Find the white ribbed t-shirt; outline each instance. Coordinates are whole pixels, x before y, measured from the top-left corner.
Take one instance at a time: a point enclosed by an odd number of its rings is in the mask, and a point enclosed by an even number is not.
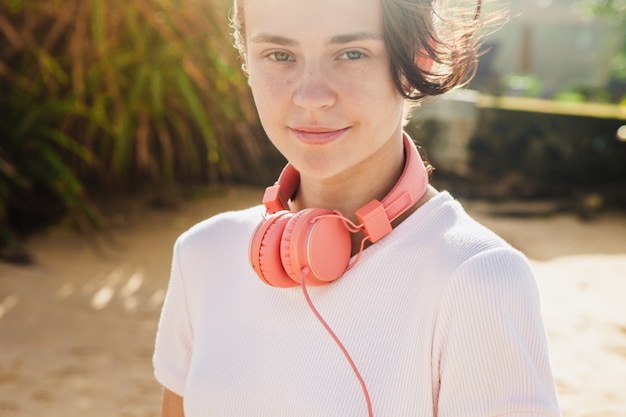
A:
[[[321,287],[309,287],[310,298],[351,355],[367,386],[375,417],[478,416],[556,416],[560,414],[548,358],[548,349],[534,277],[525,257],[487,229],[474,221],[450,195],[444,191],[425,204],[380,241],[366,249],[356,264],[334,283]],[[168,389],[184,397],[185,417],[367,417],[367,407],[360,384],[342,353],[308,307],[300,287],[277,289],[262,283],[249,265],[247,252],[250,235],[263,214],[263,206],[220,214],[192,227],[179,238],[174,249],[171,277],[159,324],[153,361],[157,380]]]

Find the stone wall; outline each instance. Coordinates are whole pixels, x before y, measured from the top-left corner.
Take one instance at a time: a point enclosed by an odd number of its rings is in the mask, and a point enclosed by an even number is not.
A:
[[[423,147],[436,169],[433,180],[461,195],[469,197],[514,198],[565,198],[598,193],[606,203],[626,208],[626,142],[617,139],[617,130],[626,124],[626,119],[592,117],[478,107],[476,103],[477,95],[471,92],[457,92],[423,105],[411,119],[407,129]]]

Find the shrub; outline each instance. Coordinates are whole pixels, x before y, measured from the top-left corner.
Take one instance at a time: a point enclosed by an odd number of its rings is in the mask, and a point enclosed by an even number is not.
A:
[[[274,176],[264,165],[265,156],[273,152],[263,140],[252,102],[234,50],[231,45],[226,16],[220,6],[204,0],[0,0],[0,115],[0,237],[0,247],[14,242],[13,234],[23,228],[17,220],[27,214],[24,223],[34,225],[56,213],[70,212],[94,225],[96,217],[85,196],[105,190],[132,190],[147,184],[163,188],[173,187],[184,182],[215,182],[231,180],[265,183]]]

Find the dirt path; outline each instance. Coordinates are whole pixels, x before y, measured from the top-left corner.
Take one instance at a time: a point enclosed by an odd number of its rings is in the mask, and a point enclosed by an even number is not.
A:
[[[36,258],[35,266],[21,267],[0,263],[0,417],[62,417],[87,416],[129,417],[158,416],[161,390],[152,377],[151,358],[155,329],[168,278],[172,244],[181,231],[213,213],[257,204],[263,190],[235,188],[218,197],[196,199],[175,210],[138,210],[118,218],[113,240],[104,241],[98,248],[80,236],[63,229],[32,239],[28,246]],[[591,223],[582,223],[574,217],[564,215],[528,218],[495,216],[492,204],[470,203],[468,210],[530,256],[536,269],[551,346],[556,379],[565,416],[626,417],[626,239],[626,215],[607,215]]]

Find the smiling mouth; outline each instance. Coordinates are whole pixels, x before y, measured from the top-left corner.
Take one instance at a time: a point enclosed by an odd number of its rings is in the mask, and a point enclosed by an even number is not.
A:
[[[300,127],[290,128],[293,134],[301,141],[307,144],[316,145],[320,145],[332,142],[338,139],[351,128],[348,127],[339,129],[322,127],[312,127],[304,126]]]

